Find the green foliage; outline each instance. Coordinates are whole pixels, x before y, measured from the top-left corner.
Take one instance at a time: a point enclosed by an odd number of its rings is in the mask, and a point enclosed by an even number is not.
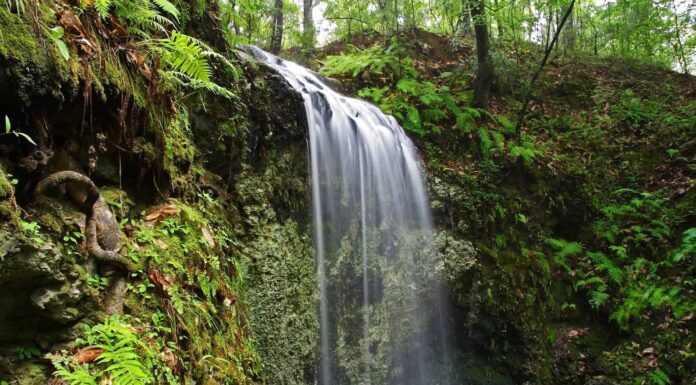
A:
[[[64,29],[59,26],[49,29],[50,35],[51,38],[61,54],[62,58],[66,61],[70,59],[70,54],[68,49],[65,43],[62,39],[64,35]]]
[[[22,360],[26,360],[41,356],[41,352],[36,348],[32,347],[18,347],[16,350],[16,354],[19,359]]]
[[[108,278],[96,274],[87,278],[87,284],[91,287],[98,290],[102,291],[108,288],[109,282],[108,283]]]
[[[516,159],[518,158],[522,159],[523,163],[528,166],[532,164],[536,158],[542,155],[543,151],[538,148],[533,142],[529,141],[523,141],[521,145],[516,144],[512,144],[509,149],[509,153],[512,157]]]
[[[217,84],[211,80],[212,72],[210,65],[211,59],[221,62],[235,77],[239,76],[237,68],[223,56],[215,52],[201,41],[176,30],[176,24],[181,17],[181,13],[174,3],[167,0],[96,0],[87,6],[83,1],[82,8],[93,7],[102,18],[112,15],[124,22],[132,36],[142,41],[142,46],[159,55],[161,61],[159,65],[158,72],[167,90],[172,91],[188,90],[193,91],[207,91],[230,99],[234,94],[228,89]],[[64,52],[59,43],[59,49]]]
[[[8,116],[5,116],[4,122],[5,128],[5,132],[1,134],[0,135],[7,135],[11,134],[17,137],[21,137],[28,141],[30,143],[34,145],[36,145],[36,144],[32,138],[28,135],[24,133],[15,131],[12,130],[11,122]]]
[[[95,9],[101,18],[106,18],[111,14],[124,21],[131,30],[134,35],[145,37],[149,36],[154,32],[161,32],[165,33],[168,29],[174,26],[174,21],[178,21],[180,13],[176,6],[168,0],[95,0],[92,2],[82,2],[83,9],[87,8],[87,4]]]
[[[575,256],[582,252],[583,247],[580,243],[576,242],[568,242],[564,240],[560,239],[546,238],[545,243],[557,251],[553,255],[556,264],[562,267],[567,271],[571,271],[571,268],[568,261],[568,257]]]
[[[387,47],[378,44],[365,49],[360,49],[353,46],[352,53],[342,53],[338,55],[325,57],[321,72],[329,76],[348,74],[353,77],[363,76],[367,74],[376,74],[389,76],[393,79],[411,79],[417,76],[417,72],[413,66],[413,60],[404,56],[402,47],[397,44],[392,44]]]
[[[357,79],[378,78],[380,83],[387,83],[383,86],[371,86],[360,89],[357,94],[362,97],[366,97],[378,104],[383,111],[396,117],[406,129],[421,136],[431,133],[439,134],[447,120],[456,120],[457,127],[463,132],[470,132],[473,127],[473,121],[481,116],[481,111],[460,103],[467,97],[457,97],[450,92],[450,87],[446,85],[437,85],[433,82],[422,80],[406,50],[396,41],[385,47],[379,44],[361,50],[354,47],[351,52],[325,58],[321,72],[330,76],[350,76]],[[494,140],[499,144],[501,138],[500,133],[487,131],[480,133],[488,144]],[[481,144],[487,153],[491,148],[486,144]],[[391,87],[395,82],[397,87]],[[442,78],[448,78],[451,74]]]
[[[63,244],[68,255],[75,257],[80,254],[76,249],[80,244],[83,237],[84,239],[84,234],[80,231],[67,231],[63,236]]]
[[[53,363],[56,369],[54,375],[71,385],[98,385],[97,379],[90,373],[86,365],[73,364],[70,368],[64,363],[59,360],[54,360]]]
[[[696,310],[696,302],[682,293],[692,289],[690,279],[682,279],[675,282],[671,278],[680,264],[684,265],[693,253],[696,230],[690,228],[684,232],[680,245],[671,251],[667,251],[668,243],[672,236],[669,214],[665,206],[666,201],[659,192],[652,193],[621,189],[614,192],[615,202],[602,208],[603,217],[594,222],[596,237],[604,242],[605,249],[600,251],[587,251],[583,254],[579,244],[550,238],[547,243],[557,251],[554,256],[557,262],[575,277],[575,288],[587,291],[590,305],[596,308],[609,308],[612,319],[623,329],[629,330],[634,322],[650,310],[669,309],[677,319]],[[641,255],[655,256],[648,259]],[[569,255],[575,260],[568,260]]]
[[[131,326],[120,320],[118,316],[113,316],[102,323],[93,326],[85,325],[84,336],[76,341],[77,346],[89,346],[104,350],[91,365],[80,365],[61,356],[52,359],[56,368],[55,375],[71,384],[95,384],[107,378],[115,385],[143,385],[155,382],[157,369],[166,368],[159,359],[158,352],[152,349]]]
[[[44,243],[41,231],[41,226],[36,222],[32,221],[28,222],[20,218],[19,223],[20,228],[25,235],[33,242],[40,245]]]

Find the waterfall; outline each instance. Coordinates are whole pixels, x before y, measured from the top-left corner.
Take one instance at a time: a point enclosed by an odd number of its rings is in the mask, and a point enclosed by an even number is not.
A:
[[[433,228],[430,210],[416,148],[393,117],[386,115],[370,103],[341,95],[330,88],[319,75],[293,62],[284,60],[254,47],[247,47],[250,53],[283,76],[304,98],[308,124],[314,239],[319,290],[319,312],[320,326],[317,380],[322,385],[371,384],[417,385],[450,384],[448,333],[449,317],[441,283],[442,263],[433,246]]]

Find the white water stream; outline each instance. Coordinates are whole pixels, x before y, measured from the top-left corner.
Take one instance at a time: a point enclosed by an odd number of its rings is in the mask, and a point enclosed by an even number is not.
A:
[[[431,270],[438,262],[432,247],[433,230],[429,204],[415,147],[393,117],[385,115],[375,105],[336,93],[315,73],[293,62],[284,60],[254,47],[247,47],[249,52],[283,76],[304,98],[308,122],[314,235],[320,300],[319,307],[320,322],[318,380],[320,385],[368,384],[421,385],[451,383],[446,374],[449,350],[446,329],[449,314],[444,308],[440,281]]]

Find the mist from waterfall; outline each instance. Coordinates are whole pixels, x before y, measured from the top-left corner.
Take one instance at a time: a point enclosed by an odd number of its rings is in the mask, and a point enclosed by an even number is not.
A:
[[[248,47],[248,51],[283,76],[304,98],[309,130],[313,227],[319,290],[319,310],[320,327],[317,378],[320,385],[371,384],[417,385],[450,384],[449,313],[442,283],[442,262],[433,248],[433,229],[430,209],[416,148],[393,117],[384,114],[372,104],[342,95],[332,90],[319,75],[293,62],[284,60],[254,47]]]

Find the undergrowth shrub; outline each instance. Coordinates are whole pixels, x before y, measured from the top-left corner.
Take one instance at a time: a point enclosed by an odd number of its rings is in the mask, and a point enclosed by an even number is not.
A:
[[[664,192],[640,192],[628,189],[621,189],[614,192],[610,203],[601,208],[601,215],[592,226],[595,238],[592,247],[560,239],[546,239],[546,243],[553,251],[552,255],[554,263],[566,272],[576,290],[586,294],[589,306],[603,312],[622,330],[633,335],[638,339],[650,339],[650,344],[658,344],[665,353],[657,361],[658,369],[644,372],[639,376],[655,383],[655,376],[669,380],[670,376],[686,373],[694,354],[688,354],[689,346],[684,345],[688,340],[684,334],[696,311],[696,281],[694,277],[694,260],[696,249],[696,228],[688,228],[681,234],[674,233],[679,223]]]

